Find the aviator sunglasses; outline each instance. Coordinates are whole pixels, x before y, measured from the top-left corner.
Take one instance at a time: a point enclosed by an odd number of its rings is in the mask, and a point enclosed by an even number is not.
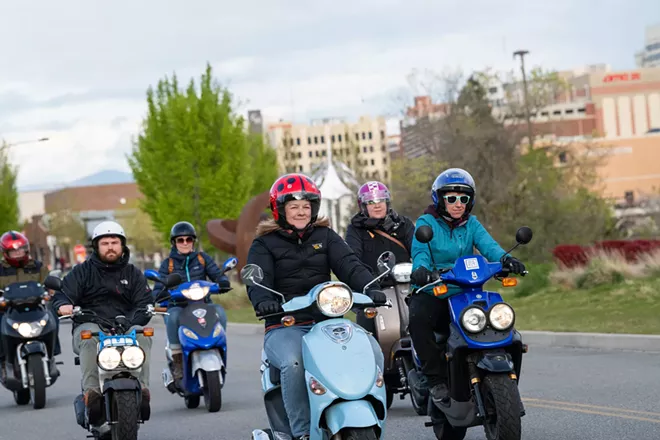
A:
[[[195,240],[191,237],[177,237],[176,239],[176,243],[180,244],[189,243],[193,243],[194,241]]]
[[[462,204],[466,205],[470,200],[470,196],[466,195],[457,196],[453,195],[446,195],[442,197],[450,204],[455,204],[458,200]]]

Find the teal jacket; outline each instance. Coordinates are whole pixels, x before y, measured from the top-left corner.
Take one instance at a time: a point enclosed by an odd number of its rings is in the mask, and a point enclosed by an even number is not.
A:
[[[427,213],[419,218],[416,223],[416,229],[425,224],[433,229],[433,238],[430,245],[435,265],[433,265],[428,245],[421,243],[414,237],[412,247],[413,271],[422,266],[431,271],[453,267],[455,262],[458,258],[475,254],[474,248],[476,248],[482,256],[491,262],[499,261],[506,253],[492,237],[475,216],[470,215],[467,221],[452,229],[443,219]],[[460,287],[448,285],[448,292],[441,297],[446,297],[460,293]],[[425,292],[433,295],[432,288],[427,288]]]

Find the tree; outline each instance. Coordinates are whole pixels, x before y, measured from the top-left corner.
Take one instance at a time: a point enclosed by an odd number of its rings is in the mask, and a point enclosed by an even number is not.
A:
[[[135,253],[143,258],[148,255],[161,251],[165,248],[162,236],[155,228],[149,215],[141,208],[137,202],[135,202],[123,212],[117,213],[117,217],[121,217],[121,221],[127,236],[127,243],[132,246]]]
[[[85,226],[78,215],[66,209],[65,209],[49,214],[48,215],[47,226],[49,231],[49,235],[55,236],[57,244],[61,249],[64,255],[69,255],[73,248],[77,244],[85,244],[88,238]]]
[[[392,162],[392,178],[390,188],[393,207],[397,212],[410,218],[414,221],[422,214],[424,210],[431,202],[430,190],[433,182],[442,168],[447,166],[438,160],[434,160],[428,157],[419,157],[412,159],[397,159]]]
[[[150,87],[147,92],[148,113],[143,122],[143,129],[134,145],[129,161],[135,180],[144,198],[141,207],[151,218],[156,229],[166,238],[172,225],[182,219],[194,223],[203,246],[209,246],[205,228],[207,220],[218,218],[237,218],[244,204],[254,195],[268,189],[277,174],[276,157],[260,136],[247,134],[244,118],[235,114],[230,93],[213,79],[211,67],[207,65],[206,71],[201,77],[198,91],[192,79],[185,90],[180,89],[176,75],[160,80],[155,90]]]
[[[18,194],[16,183],[17,175],[17,168],[10,164],[8,158],[8,145],[3,141],[0,151],[0,212],[2,213],[0,217],[0,234],[9,230],[16,230],[20,228]]]

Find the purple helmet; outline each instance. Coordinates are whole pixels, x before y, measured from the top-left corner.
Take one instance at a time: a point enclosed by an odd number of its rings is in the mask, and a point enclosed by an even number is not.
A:
[[[388,212],[390,208],[390,201],[391,199],[390,192],[386,185],[377,181],[369,181],[361,186],[358,192],[358,204],[361,210],[364,214],[368,214],[366,206],[369,203],[376,203],[382,201],[386,201]]]

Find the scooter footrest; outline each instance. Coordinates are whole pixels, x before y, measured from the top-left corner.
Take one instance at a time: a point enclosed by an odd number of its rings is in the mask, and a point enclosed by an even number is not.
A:
[[[427,427],[431,427],[435,425],[435,423],[433,422],[425,422],[424,426]]]

